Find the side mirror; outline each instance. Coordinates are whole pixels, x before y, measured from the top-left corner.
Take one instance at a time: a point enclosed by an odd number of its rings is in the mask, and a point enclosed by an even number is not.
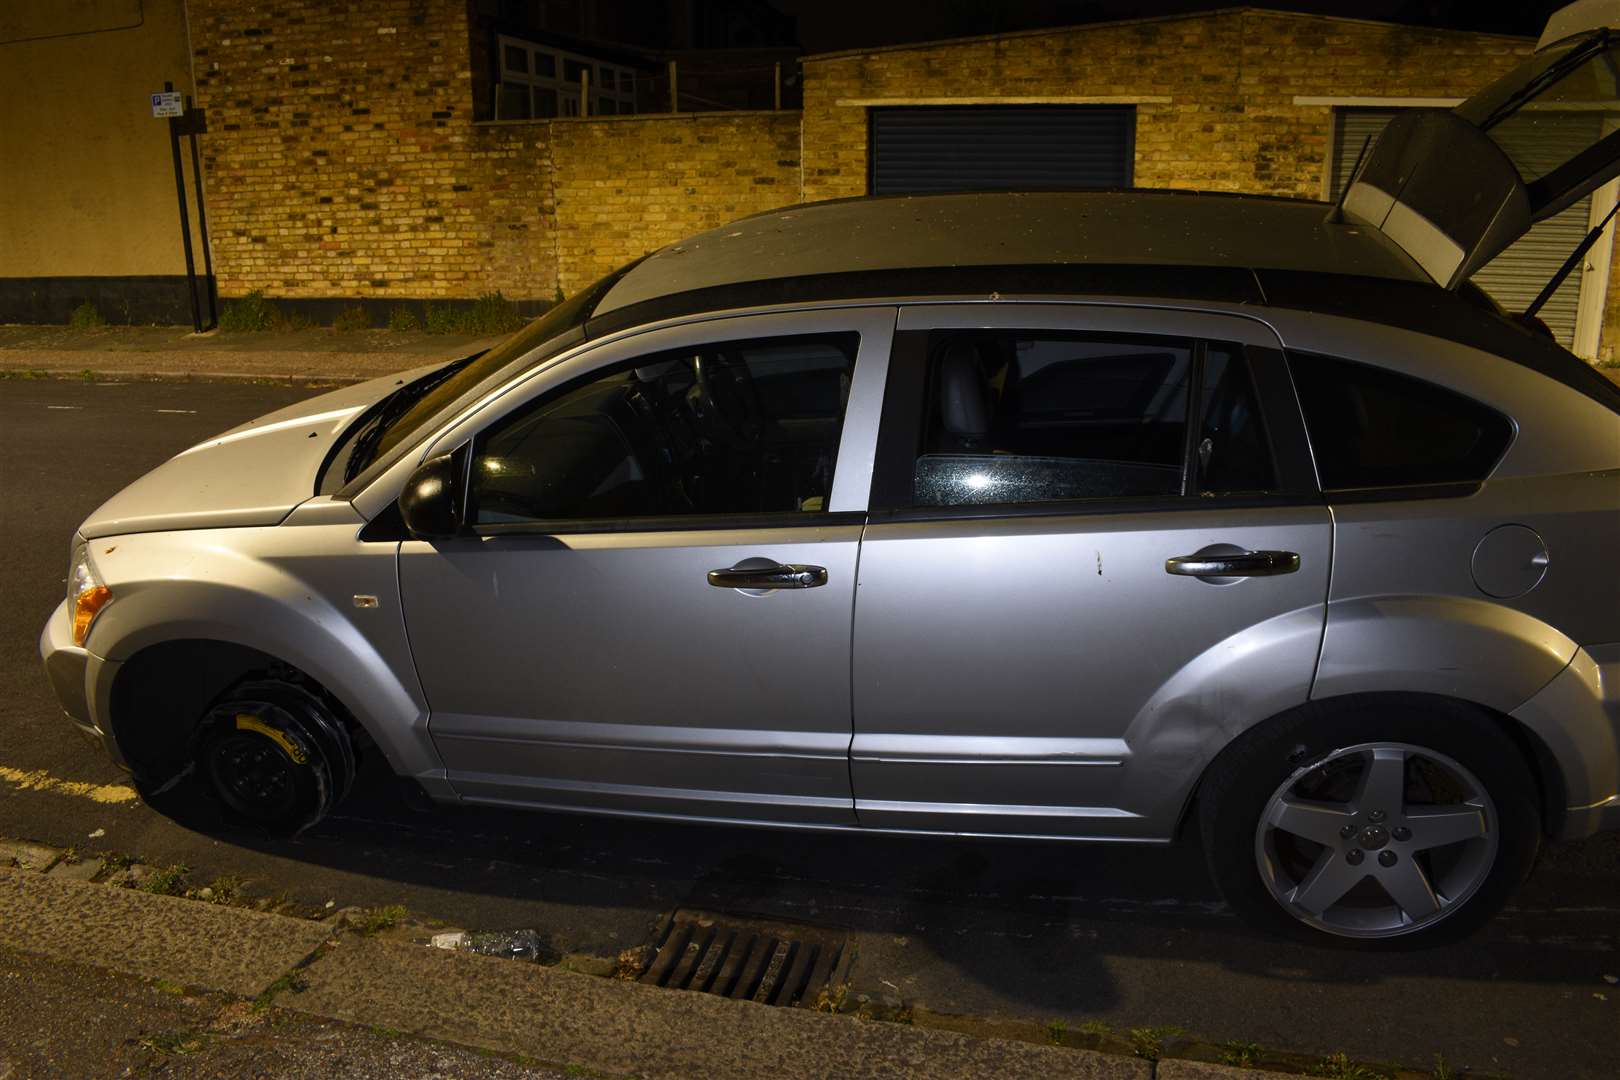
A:
[[[397,502],[404,524],[414,538],[426,540],[451,538],[462,533],[465,502],[464,477],[465,448],[453,453],[436,457],[424,462],[411,474]]]

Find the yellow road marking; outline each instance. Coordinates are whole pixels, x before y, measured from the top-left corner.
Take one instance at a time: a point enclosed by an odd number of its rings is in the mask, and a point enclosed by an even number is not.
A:
[[[102,804],[120,804],[137,801],[139,796],[131,786],[120,784],[109,784],[101,785],[82,782],[62,780],[51,776],[43,770],[27,771],[0,765],[0,780],[13,785],[19,790],[47,792],[83,798]]]

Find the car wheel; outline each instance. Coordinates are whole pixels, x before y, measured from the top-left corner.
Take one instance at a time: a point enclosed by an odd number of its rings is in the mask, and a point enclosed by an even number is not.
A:
[[[1307,706],[1241,736],[1213,765],[1200,794],[1201,828],[1212,875],[1233,908],[1255,921],[1325,943],[1418,947],[1456,939],[1483,924],[1525,878],[1536,854],[1541,830],[1536,783],[1518,747],[1490,718],[1462,703],[1387,695],[1365,695]]]
[[[254,680],[237,685],[209,710],[199,730],[198,771],[210,790],[232,817],[281,832],[300,832],[322,819],[345,796],[355,774],[353,746],[341,721],[321,698],[300,685],[276,680]]]

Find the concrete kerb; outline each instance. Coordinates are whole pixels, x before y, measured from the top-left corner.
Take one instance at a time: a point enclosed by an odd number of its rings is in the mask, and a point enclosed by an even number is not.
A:
[[[341,334],[330,331],[274,332],[201,337],[177,335],[174,328],[118,328],[75,335],[55,327],[0,326],[0,378],[87,378],[115,380],[257,380],[330,383],[360,381],[467,356],[493,346],[501,338],[458,335],[393,334],[384,330]]]
[[[334,938],[333,927],[294,918],[50,877],[36,871],[0,869],[0,944],[34,954],[246,997],[273,993],[276,1007],[487,1049],[657,1080],[699,1076],[725,1080],[770,1076],[784,1080],[833,1076],[880,1079],[930,1076],[1096,1080],[1153,1080],[1154,1065],[1143,1060],[762,1005],[623,982],[534,965],[345,935]]]
[[[236,382],[308,383],[321,386],[356,383],[421,366],[411,357],[394,357],[362,363],[322,362],[329,358],[316,355],[309,364],[289,365],[242,370],[204,365],[187,368],[160,367],[149,364],[110,364],[103,362],[78,367],[40,366],[14,362],[14,357],[0,353],[0,378],[30,378],[70,380],[123,381]]]
[[[317,923],[200,903],[180,898],[68,880],[28,870],[0,868],[0,942],[17,950],[56,959],[92,963],[129,974],[161,978],[179,984],[253,997],[312,954],[330,936],[330,929]]]
[[[842,1077],[1072,1078],[1090,1080],[1150,1080],[1153,1067],[1145,1061],[812,1012],[658,988],[494,959],[375,940],[349,939],[307,971],[302,992],[277,999],[278,1006],[357,1023],[375,1023],[427,1037],[516,1052],[543,1060],[583,1062],[594,1068],[655,1080],[703,1076],[715,1080]]]

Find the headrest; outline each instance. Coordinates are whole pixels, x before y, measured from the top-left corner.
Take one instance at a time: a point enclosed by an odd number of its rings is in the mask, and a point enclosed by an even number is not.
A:
[[[977,348],[969,342],[953,342],[947,345],[940,362],[939,390],[941,418],[946,431],[960,438],[973,439],[985,437],[990,431],[990,407],[987,383],[980,367]]]

